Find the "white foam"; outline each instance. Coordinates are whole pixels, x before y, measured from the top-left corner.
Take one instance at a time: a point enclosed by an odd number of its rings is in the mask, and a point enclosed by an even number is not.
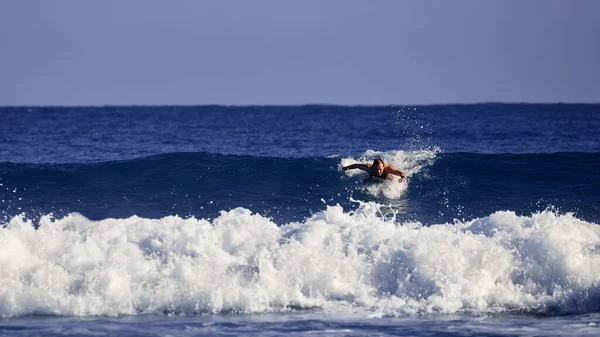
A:
[[[92,221],[79,214],[71,214],[63,219],[41,218],[38,229],[21,217],[15,217],[0,230],[0,316],[9,317],[37,314],[64,315],[111,315],[170,312],[191,314],[234,311],[244,313],[288,310],[292,307],[320,307],[329,312],[354,308],[371,312],[373,317],[420,313],[493,312],[509,310],[526,310],[567,313],[596,311],[600,305],[600,226],[577,219],[571,214],[560,215],[547,211],[521,217],[507,210],[465,223],[445,224],[424,227],[417,223],[400,224],[380,215],[380,204],[362,202],[356,211],[346,212],[339,206],[330,206],[305,221],[278,226],[268,219],[242,208],[224,212],[213,221],[167,217],[161,219],[129,218]]]
[[[408,151],[389,151],[385,152],[368,150],[360,156],[356,158],[348,157],[341,159],[340,167],[356,163],[371,164],[377,158],[383,159],[386,164],[389,164],[406,173],[408,177],[418,172],[424,167],[432,164],[440,150],[438,149],[432,149],[430,150]],[[368,193],[374,196],[385,197],[391,199],[397,199],[401,197],[406,190],[409,183],[399,183],[399,177],[392,176],[392,179],[381,183],[368,184],[364,184],[362,188]],[[369,176],[361,170],[346,170],[345,173],[350,177],[358,182],[362,182]]]

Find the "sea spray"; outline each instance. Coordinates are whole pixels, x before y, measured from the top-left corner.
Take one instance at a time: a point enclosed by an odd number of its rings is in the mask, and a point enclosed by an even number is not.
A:
[[[356,163],[371,164],[375,159],[380,158],[384,160],[384,163],[391,165],[402,171],[409,176],[420,172],[424,167],[432,165],[440,151],[439,149],[433,149],[429,150],[407,151],[381,151],[367,150],[360,156],[355,158],[351,157],[346,157],[341,159],[340,167]],[[400,199],[407,189],[408,184],[403,183],[399,183],[399,178],[391,176],[389,180],[383,181],[371,182],[367,181],[368,175],[360,170],[348,170],[344,172],[357,182],[364,182],[362,189],[372,196],[379,197],[384,197],[390,199]]]

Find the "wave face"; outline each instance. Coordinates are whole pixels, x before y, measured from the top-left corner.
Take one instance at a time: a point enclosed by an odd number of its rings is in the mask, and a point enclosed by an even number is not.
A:
[[[600,177],[597,173],[600,166],[600,155],[595,153],[518,154],[478,154],[458,153],[446,154],[428,151],[368,151],[356,157],[308,158],[277,158],[223,155],[203,153],[178,153],[125,161],[91,164],[0,164],[1,180],[0,201],[5,207],[2,215],[6,221],[21,213],[34,220],[49,212],[59,217],[78,211],[91,219],[126,218],[135,215],[155,219],[171,214],[185,217],[212,218],[222,210],[244,207],[282,223],[302,220],[327,205],[339,204],[350,210],[354,207],[349,198],[377,202],[396,212],[399,220],[414,220],[427,224],[465,220],[488,215],[499,210],[512,210],[520,214],[528,214],[551,207],[563,212],[573,212],[583,220],[600,222]],[[394,181],[382,183],[363,182],[368,175],[359,171],[341,171],[340,167],[351,162],[369,162],[380,156],[389,163],[407,172],[409,179],[407,185]]]
[[[425,313],[489,313],[522,311],[546,314],[592,313],[600,309],[598,278],[600,271],[600,226],[567,215],[560,215],[547,211],[519,217],[514,212],[500,211],[485,217],[462,223],[422,226],[417,223],[400,223],[380,217],[380,204],[362,202],[355,211],[345,212],[341,206],[331,206],[303,221],[281,225],[243,208],[224,211],[211,221],[171,216],[159,219],[135,217],[92,221],[75,212],[58,220],[44,215],[37,229],[22,217],[15,217],[0,232],[0,245],[11,254],[0,254],[0,316],[7,317],[29,315],[101,315],[183,313],[188,314],[234,312],[249,313],[319,307],[331,313],[363,308],[374,316]]]

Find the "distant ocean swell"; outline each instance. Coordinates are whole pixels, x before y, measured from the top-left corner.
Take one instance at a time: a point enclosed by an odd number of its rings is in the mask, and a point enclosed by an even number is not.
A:
[[[381,205],[373,202],[359,202],[358,208],[349,212],[340,206],[329,206],[303,221],[281,224],[242,208],[225,211],[211,220],[172,216],[156,219],[136,217],[92,221],[77,213],[56,219],[44,215],[36,226],[21,216],[14,217],[0,228],[0,246],[5,253],[0,255],[0,316],[49,315],[84,316],[159,313],[195,314],[228,312],[245,313],[283,311],[317,307],[329,312],[361,310],[372,316],[390,316],[427,313],[475,313],[524,312],[547,314],[586,313],[600,311],[600,288],[598,282],[600,271],[600,226],[569,215],[545,211],[519,217],[512,211],[500,211],[471,221],[423,226],[416,222],[401,223],[381,216]]]

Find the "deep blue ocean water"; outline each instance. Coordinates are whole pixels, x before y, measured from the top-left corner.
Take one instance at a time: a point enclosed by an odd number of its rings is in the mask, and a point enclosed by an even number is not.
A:
[[[257,335],[444,335],[448,336],[599,335],[600,299],[600,104],[478,104],[460,105],[363,107],[326,106],[76,107],[0,107],[0,334],[5,335]],[[365,173],[341,170],[341,165],[371,161],[377,157],[407,173],[408,183],[365,181]]]

